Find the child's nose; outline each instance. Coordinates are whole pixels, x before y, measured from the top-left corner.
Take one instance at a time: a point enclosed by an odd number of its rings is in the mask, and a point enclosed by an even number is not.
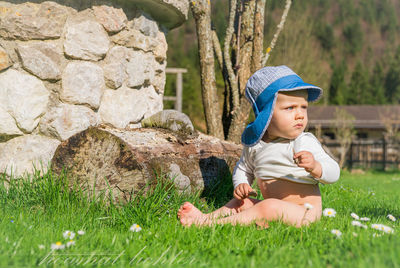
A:
[[[296,119],[304,119],[304,115],[305,117],[304,112],[302,109],[301,109],[297,109],[296,112]]]

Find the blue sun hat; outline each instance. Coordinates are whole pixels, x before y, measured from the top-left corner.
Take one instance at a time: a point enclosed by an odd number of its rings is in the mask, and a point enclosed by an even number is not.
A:
[[[278,92],[291,91],[306,89],[308,90],[308,101],[310,102],[318,100],[322,94],[322,89],[311,84],[306,83],[293,71],[289,67],[282,65],[283,66],[269,67],[265,67],[255,72],[249,79],[246,85],[245,96],[252,106],[255,114],[255,120],[246,127],[242,135],[242,143],[246,146],[253,146],[262,138],[271,120]]]

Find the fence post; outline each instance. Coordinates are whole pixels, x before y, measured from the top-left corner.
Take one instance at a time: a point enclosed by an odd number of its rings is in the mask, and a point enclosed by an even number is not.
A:
[[[182,72],[177,72],[176,90],[176,97],[175,110],[182,112],[182,77]]]
[[[182,73],[186,73],[188,69],[180,68],[166,68],[166,74],[176,74],[176,83],[175,96],[165,96],[164,95],[163,100],[168,101],[174,101],[175,103],[174,107],[176,111],[182,112],[182,98],[183,84]]]

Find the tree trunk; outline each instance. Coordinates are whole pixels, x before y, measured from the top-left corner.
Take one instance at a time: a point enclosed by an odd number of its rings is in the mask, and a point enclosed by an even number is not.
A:
[[[218,99],[215,74],[214,58],[211,23],[211,11],[210,2],[206,0],[191,1],[191,8],[196,24],[200,63],[201,73],[201,77],[202,97],[205,115],[207,129],[207,133],[221,139],[224,138],[222,125],[221,122],[221,118],[220,107]]]
[[[266,0],[257,0],[256,3],[254,19],[254,32],[253,53],[251,71],[253,73],[262,67],[262,62],[264,43],[263,45],[264,37],[264,22],[265,4]]]
[[[97,194],[103,190],[107,195],[111,191],[115,200],[126,201],[133,195],[144,189],[149,183],[154,183],[164,175],[173,180],[178,190],[183,191],[191,191],[202,189],[206,186],[213,184],[223,176],[230,173],[240,156],[241,152],[241,146],[206,135],[200,134],[195,138],[183,140],[173,132],[164,129],[148,128],[129,130],[123,130],[107,127],[92,127],[71,137],[58,146],[51,163],[52,168],[56,174],[60,174],[64,168],[70,181],[78,183],[81,187],[90,191],[94,188]]]
[[[240,94],[240,106],[233,111],[232,122],[229,131],[228,140],[240,143],[240,137],[246,125],[251,106],[245,98],[244,92],[247,81],[254,71],[253,68],[260,65],[255,65],[254,62],[260,59],[261,55],[257,55],[257,59],[253,59],[254,49],[255,48],[253,44],[254,41],[255,21],[256,0],[244,1],[244,7],[241,21],[243,22],[237,27],[241,27],[240,32],[240,49],[236,48],[235,51],[239,51],[239,62],[238,78]],[[257,30],[260,26],[260,22],[257,22]],[[257,36],[257,42],[260,42],[260,36]]]

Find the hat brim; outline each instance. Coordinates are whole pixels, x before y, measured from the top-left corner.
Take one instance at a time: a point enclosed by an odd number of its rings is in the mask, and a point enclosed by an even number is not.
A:
[[[297,82],[275,92],[273,102],[269,101],[258,114],[253,122],[249,124],[245,129],[243,133],[241,138],[243,145],[248,146],[253,146],[261,140],[267,129],[271,120],[277,97],[278,92],[285,92],[306,89],[308,90],[308,101],[311,102],[318,100],[322,95],[322,89],[314,85],[302,82]],[[261,95],[258,97],[262,97],[262,93]]]
[[[260,112],[252,123],[248,124],[244,131],[242,135],[242,141],[243,145],[248,146],[252,146],[259,142],[268,127],[270,121],[272,117],[273,109],[275,105],[276,99],[278,93],[276,91],[275,95],[274,100],[266,105],[261,112]]]

